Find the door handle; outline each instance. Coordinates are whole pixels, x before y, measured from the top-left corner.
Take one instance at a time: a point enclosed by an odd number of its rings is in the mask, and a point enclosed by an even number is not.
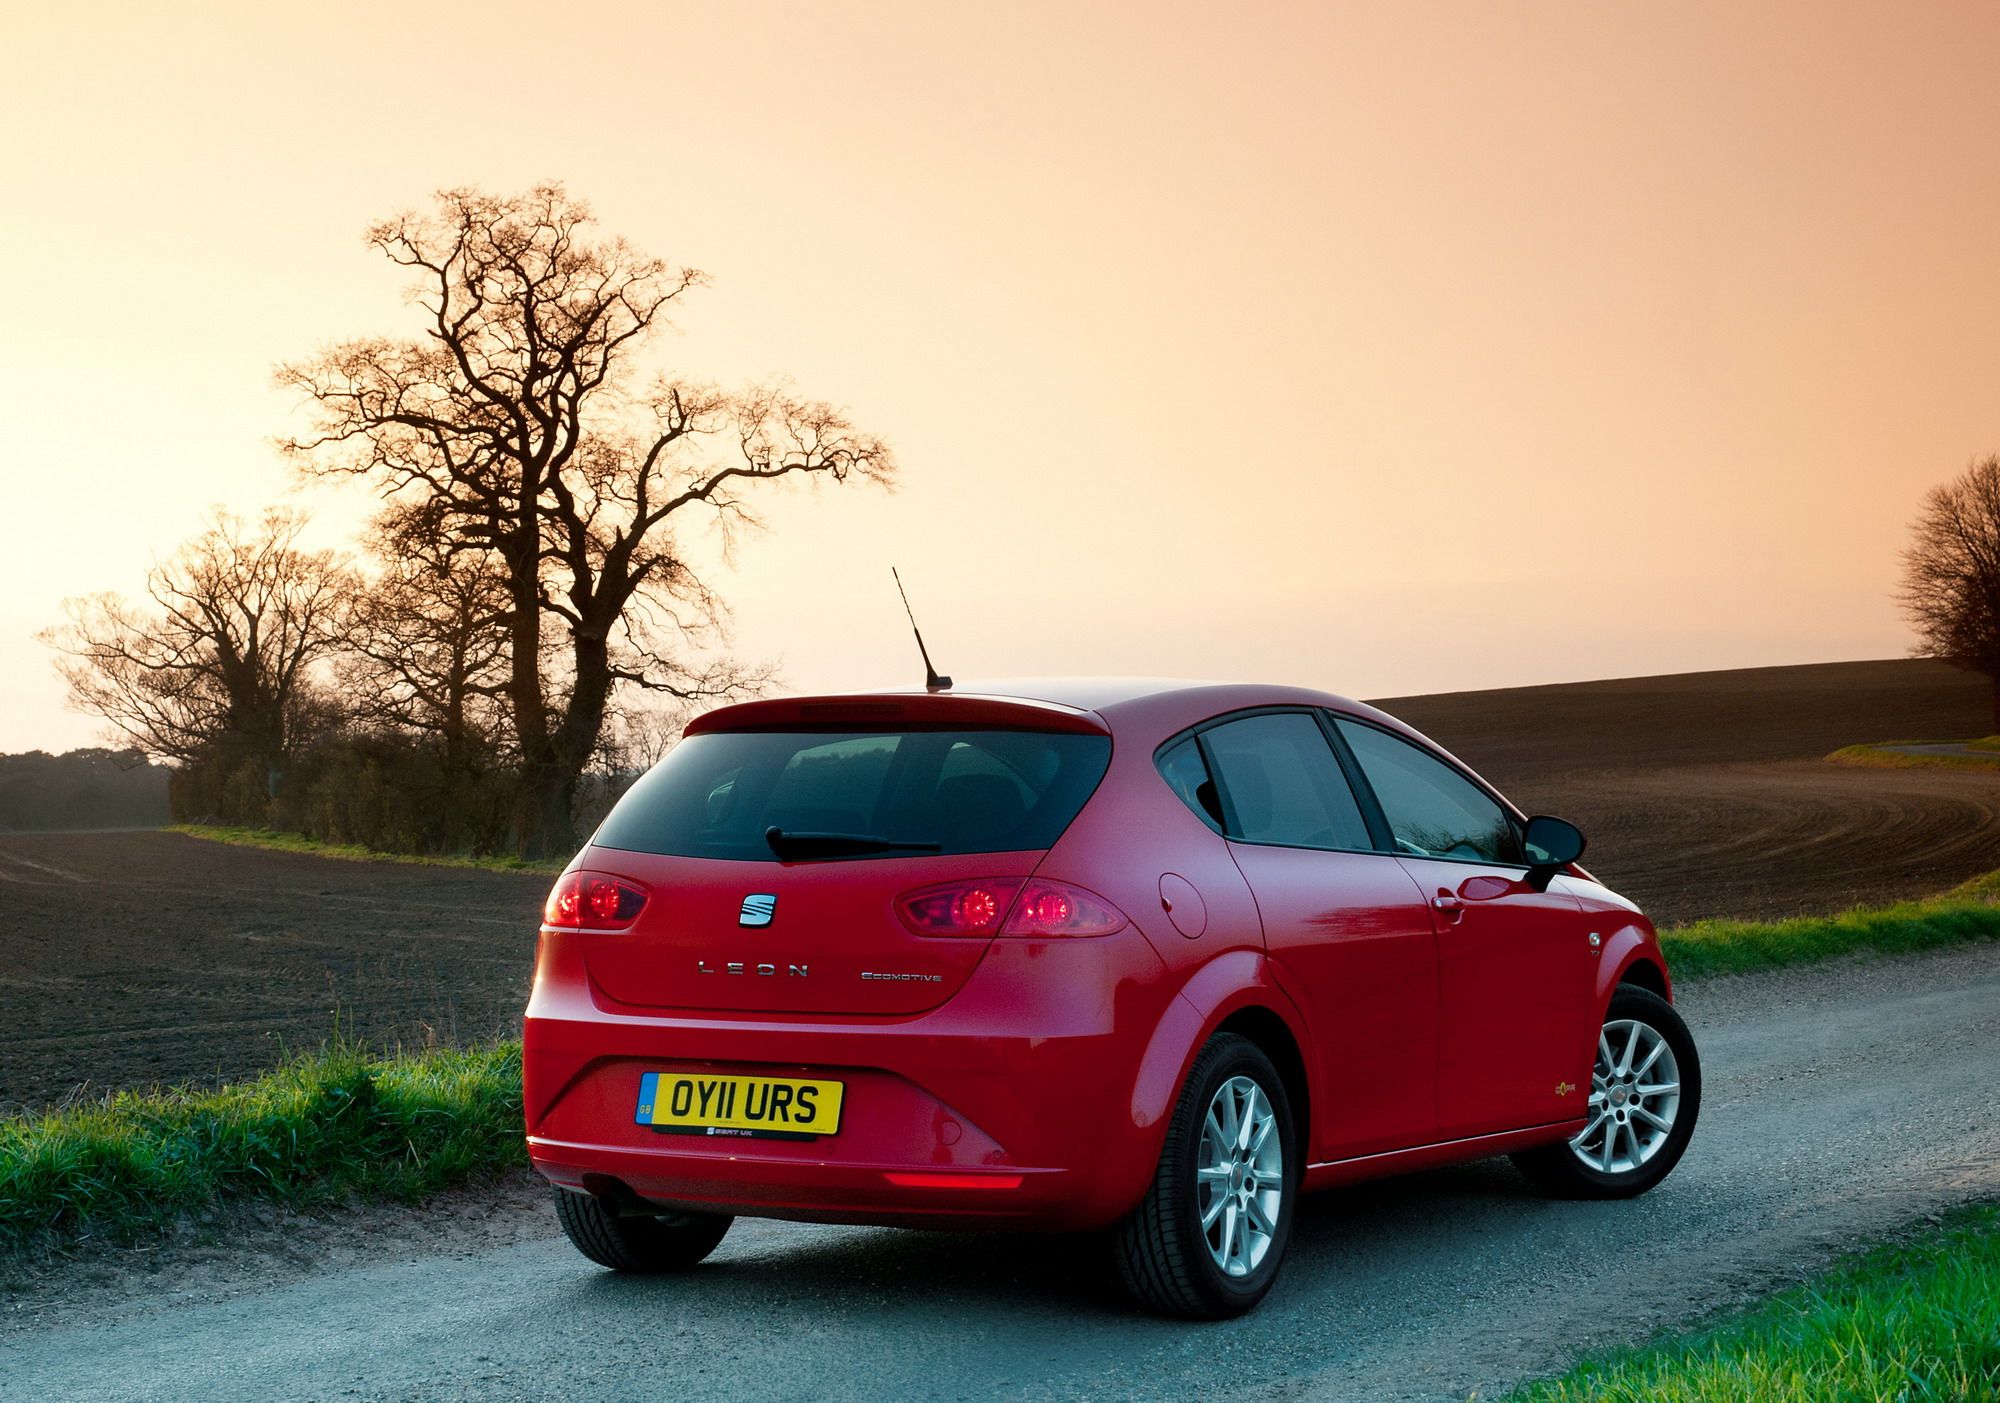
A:
[[[1432,907],[1449,923],[1456,924],[1461,920],[1464,912],[1463,904],[1459,898],[1448,891],[1441,890],[1432,900]]]

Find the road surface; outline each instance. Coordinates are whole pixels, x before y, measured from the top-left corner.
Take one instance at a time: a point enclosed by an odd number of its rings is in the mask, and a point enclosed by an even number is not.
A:
[[[140,1297],[0,1332],[0,1397],[10,1399],[616,1399],[1218,1396],[1393,1399],[1491,1397],[1513,1382],[1559,1369],[1576,1350],[1631,1340],[1810,1272],[1855,1238],[1894,1230],[1946,1204],[2000,1192],[2000,945],[1930,957],[1713,982],[1682,992],[1704,1054],[1709,1094],[1687,1159],[1660,1189],[1632,1203],[1572,1204],[1538,1200],[1503,1161],[1326,1194],[1307,1203],[1283,1278],[1260,1311],[1238,1322],[1194,1327],[1129,1314],[1087,1243],[739,1222],[710,1264],[679,1280],[620,1279],[590,1267],[558,1237],[368,1261],[182,1307]]]

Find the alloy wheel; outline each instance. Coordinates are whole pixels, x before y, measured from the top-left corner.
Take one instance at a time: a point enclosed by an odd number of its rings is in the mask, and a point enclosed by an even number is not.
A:
[[[1585,1129],[1569,1142],[1572,1153],[1588,1168],[1610,1175],[1629,1173],[1648,1163],[1665,1145],[1673,1129],[1680,1105],[1680,1070],[1674,1052],[1661,1032],[1640,1020],[1622,1019],[1606,1023],[1600,1033]]]
[[[1250,1077],[1234,1076],[1218,1087],[1204,1115],[1196,1162],[1197,1206],[1208,1249],[1216,1264],[1230,1277],[1244,1277],[1257,1268],[1269,1250],[1278,1227],[1285,1191],[1284,1149],[1275,1111],[1264,1090]]]

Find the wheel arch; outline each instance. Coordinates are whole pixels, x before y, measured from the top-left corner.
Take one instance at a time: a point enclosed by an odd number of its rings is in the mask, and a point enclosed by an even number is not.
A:
[[[1245,1037],[1259,1047],[1276,1067],[1292,1108],[1295,1138],[1294,1149],[1302,1164],[1310,1157],[1311,1137],[1311,1086],[1303,1051],[1286,1020],[1272,1008],[1261,1004],[1247,1004],[1225,1017],[1209,1037],[1222,1033],[1230,1033]]]
[[[1620,971],[1617,981],[1618,985],[1634,985],[1665,999],[1669,999],[1669,987],[1662,967],[1652,959],[1642,955],[1634,958]]]
[[[1193,973],[1157,1024],[1141,1059],[1131,1110],[1133,1128],[1152,1134],[1151,1159],[1158,1160],[1159,1141],[1195,1058],[1217,1032],[1230,1031],[1252,1038],[1279,1067],[1301,1136],[1302,1154],[1310,1158],[1310,1142],[1302,1134],[1312,1122],[1315,1081],[1310,1041],[1301,1014],[1271,978],[1263,952],[1237,948],[1215,957]]]
[[[1602,942],[1597,972],[1596,1006],[1601,1016],[1619,985],[1630,984],[1645,988],[1672,1003],[1672,983],[1663,954],[1651,925],[1642,918],[1635,919],[1606,933]]]

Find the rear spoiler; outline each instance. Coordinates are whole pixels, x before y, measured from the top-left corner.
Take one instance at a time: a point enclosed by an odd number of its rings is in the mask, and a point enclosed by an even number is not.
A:
[[[1099,714],[1049,702],[1028,699],[943,693],[844,695],[759,700],[718,708],[698,716],[685,727],[684,735],[751,730],[1000,729],[1107,735],[1111,729]]]

